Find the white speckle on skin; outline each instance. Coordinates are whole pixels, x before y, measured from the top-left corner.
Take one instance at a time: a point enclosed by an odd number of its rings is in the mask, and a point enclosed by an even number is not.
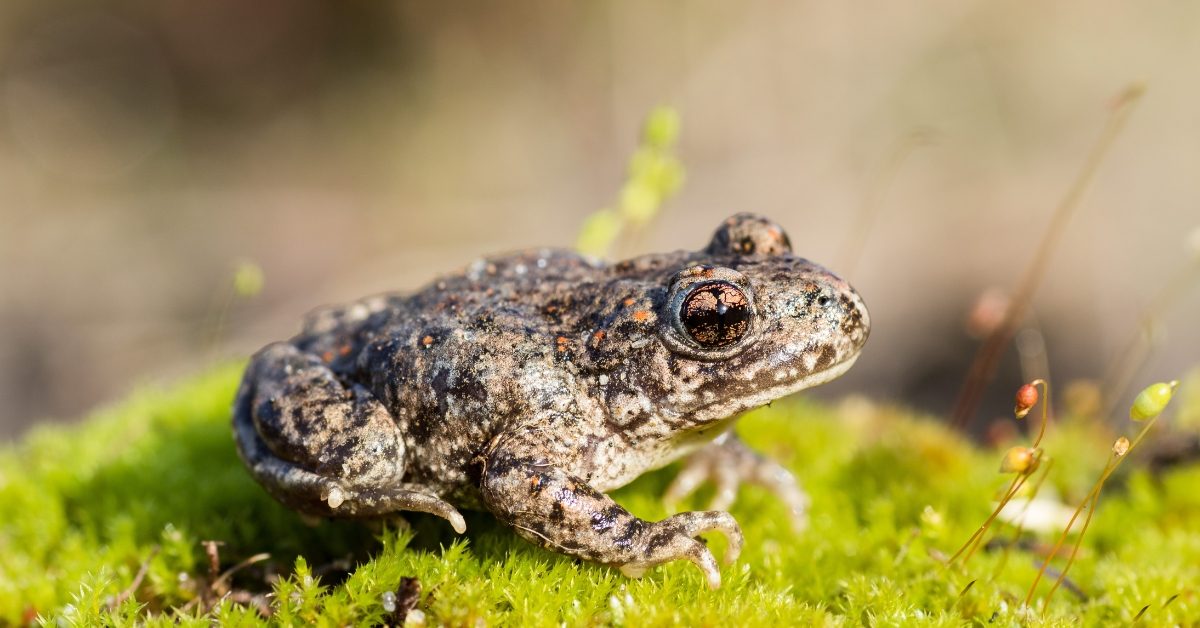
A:
[[[513,268],[514,273],[519,276],[527,274],[528,269],[525,264],[516,264]]]
[[[816,365],[817,359],[817,355],[811,352],[803,355],[801,359],[802,362],[806,371],[810,372],[814,371]]]
[[[336,510],[345,502],[345,496],[341,489],[335,486],[330,489],[328,495],[325,500],[331,509]]]
[[[601,374],[598,379],[599,384],[602,386],[608,385],[609,381],[609,376],[606,374]]]

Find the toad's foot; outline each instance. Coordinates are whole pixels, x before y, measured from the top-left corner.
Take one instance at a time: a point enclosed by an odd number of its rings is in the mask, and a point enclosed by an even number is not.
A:
[[[636,577],[652,566],[680,559],[689,560],[702,571],[709,587],[715,589],[720,586],[721,578],[717,563],[709,549],[697,536],[710,531],[720,532],[727,538],[726,563],[737,559],[743,544],[742,532],[732,516],[725,512],[686,512],[654,523],[633,515],[582,479],[546,462],[539,452],[545,441],[524,443],[515,437],[487,454],[482,476],[481,491],[484,503],[497,518],[511,526],[524,538],[549,549],[588,560],[618,567],[627,575]]]
[[[368,389],[358,384],[348,384],[321,359],[287,343],[273,343],[255,354],[236,396],[233,428],[239,454],[256,479],[278,500],[309,517],[383,517],[402,511],[415,511],[433,514],[448,520],[458,533],[466,531],[463,516],[450,504],[418,485],[403,483],[406,444],[390,414]]]
[[[289,486],[307,485],[312,487],[307,493],[319,497],[319,501],[313,500],[297,501],[295,493],[281,494],[280,499],[291,505],[303,514],[320,516],[366,518],[385,517],[407,511],[428,513],[447,520],[459,535],[466,532],[466,521],[454,506],[438,497],[404,485],[376,488],[355,487],[316,475],[277,459],[266,459],[251,469],[258,475],[273,478],[286,478]],[[273,465],[280,468],[264,469],[262,465]]]
[[[618,565],[620,569],[626,576],[639,578],[648,568],[678,559],[686,559],[695,564],[705,575],[708,586],[712,589],[720,588],[721,578],[715,559],[698,535],[706,532],[719,531],[726,537],[727,547],[722,560],[728,565],[736,560],[743,546],[743,537],[737,522],[728,512],[709,511],[680,513],[659,522],[648,522],[635,543],[644,547],[639,556]]]
[[[237,426],[239,441],[249,445],[242,448],[251,454],[250,471],[281,501],[295,509],[310,523],[322,517],[378,517],[391,515],[403,510],[429,513],[447,520],[458,534],[466,531],[465,520],[455,507],[437,496],[422,492],[414,487],[403,485],[376,488],[358,487],[311,472],[276,457],[255,455],[266,449],[258,443],[257,434],[248,426]]]
[[[761,485],[781,499],[788,508],[793,529],[800,533],[807,527],[809,499],[791,472],[775,462],[762,456],[748,447],[731,431],[715,439],[712,444],[689,457],[684,467],[664,493],[664,502],[672,509],[685,498],[693,493],[706,481],[712,481],[717,489],[708,507],[712,510],[725,510],[735,501],[739,487],[744,481]]]
[[[437,496],[401,487],[374,489],[349,488],[330,483],[321,491],[320,495],[334,515],[369,516],[384,514],[395,514],[401,511],[423,512],[437,516],[448,521],[456,533],[463,534],[466,530],[465,520],[455,507]]]

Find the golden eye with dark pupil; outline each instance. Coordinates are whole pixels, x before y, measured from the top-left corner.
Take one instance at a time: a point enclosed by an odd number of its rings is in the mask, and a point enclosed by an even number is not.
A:
[[[748,331],[752,314],[750,305],[745,295],[734,285],[724,282],[715,282],[698,285],[684,300],[680,308],[679,317],[683,327],[691,338],[703,347],[710,348],[723,347],[737,342]]]

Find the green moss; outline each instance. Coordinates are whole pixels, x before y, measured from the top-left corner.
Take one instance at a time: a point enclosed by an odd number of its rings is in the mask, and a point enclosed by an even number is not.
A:
[[[745,487],[733,512],[745,528],[748,545],[740,562],[725,569],[723,588],[708,592],[695,568],[683,562],[658,568],[639,580],[537,549],[480,513],[468,514],[468,535],[457,538],[441,521],[413,515],[411,531],[339,521],[310,527],[266,496],[240,466],[232,445],[227,415],[241,365],[230,365],[169,391],[145,391],[76,425],[42,428],[0,454],[0,623],[20,624],[35,615],[81,625],[134,623],[252,624],[259,620],[253,608],[224,599],[206,613],[197,598],[209,575],[201,540],[221,540],[221,570],[262,551],[272,556],[237,573],[232,586],[243,594],[267,594],[276,622],[341,625],[388,622],[382,596],[412,575],[422,583],[421,609],[430,623],[550,625],[637,624],[913,624],[1012,623],[1024,617],[1017,610],[1037,567],[1032,553],[1015,551],[993,581],[1000,554],[981,551],[964,573],[947,570],[938,559],[954,552],[987,515],[993,497],[1008,481],[996,473],[999,453],[979,451],[929,420],[857,401],[834,408],[794,399],[754,413],[739,425],[746,440],[794,468],[813,496],[813,518],[807,534],[793,534],[780,504],[759,488]],[[1144,622],[1189,624],[1200,621],[1200,468],[1193,466],[1157,478],[1136,470],[1105,495],[1071,579],[1090,595],[1086,602],[1063,590],[1033,623],[1128,623],[1148,604]],[[1104,434],[1088,439],[1076,424],[1047,439],[1048,453],[1069,462],[1052,481],[1068,494],[1089,484],[1107,454]],[[666,515],[657,499],[672,475],[669,470],[648,474],[615,496],[638,515],[656,519]],[[110,610],[112,602],[152,554],[145,579],[132,598]]]

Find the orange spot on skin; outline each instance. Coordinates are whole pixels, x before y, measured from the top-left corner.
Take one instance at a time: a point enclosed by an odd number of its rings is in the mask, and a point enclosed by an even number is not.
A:
[[[531,488],[535,490],[539,489],[541,484],[541,480],[540,476],[532,476],[530,482]]]
[[[422,344],[427,347],[432,345],[434,341],[433,337],[428,335],[421,339]]]
[[[321,357],[324,362],[331,362],[334,357],[333,351],[328,350],[323,353]]]
[[[351,351],[352,348],[350,344],[342,344],[338,349],[339,355],[344,356],[348,355]]]
[[[557,351],[562,352],[567,351],[567,346],[569,341],[567,337],[561,336],[556,337]]]
[[[632,305],[635,303],[635,299],[631,298],[627,298],[623,300],[623,305],[627,306],[627,307]]]
[[[643,322],[647,321],[650,317],[650,312],[646,310],[639,310],[634,312],[632,316],[635,321],[639,322]]]
[[[605,338],[606,334],[605,330],[598,330],[592,335],[593,345],[594,347],[598,346],[601,341]]]

